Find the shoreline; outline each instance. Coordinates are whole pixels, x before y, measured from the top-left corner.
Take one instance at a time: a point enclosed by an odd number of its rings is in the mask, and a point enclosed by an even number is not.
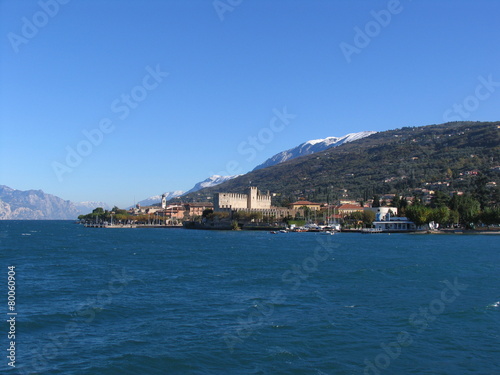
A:
[[[248,226],[244,226],[237,230],[235,230],[228,226],[224,225],[213,226],[201,225],[184,226],[182,225],[161,225],[135,224],[113,225],[91,224],[85,224],[85,228],[119,229],[146,229],[150,228],[159,229],[178,229],[205,230],[234,231],[271,231],[285,229],[282,227]],[[342,229],[339,233],[350,233],[373,234],[405,234],[428,235],[500,235],[500,228],[483,230],[477,229],[454,229],[432,230],[402,231],[392,230],[376,232],[367,232],[360,229]],[[302,233],[321,233],[321,231],[315,230],[310,231],[305,231]]]

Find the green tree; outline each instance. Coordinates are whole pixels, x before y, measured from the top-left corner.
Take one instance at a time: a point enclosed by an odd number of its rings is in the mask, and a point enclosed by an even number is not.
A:
[[[391,203],[391,206],[394,207],[398,208],[398,210],[401,203],[401,198],[399,194],[396,194]]]
[[[356,228],[363,224],[363,218],[364,220],[363,212],[357,211],[355,211],[345,217],[345,219],[344,219],[346,223]]]
[[[479,217],[480,221],[487,225],[498,224],[500,224],[500,207],[489,207],[485,209],[482,212]]]
[[[400,202],[398,208],[398,215],[401,216],[405,216],[406,212],[406,208],[407,208],[409,204],[406,198],[403,197]]]
[[[312,210],[308,207],[307,206],[303,206],[299,208],[303,210],[303,217],[305,218],[309,218],[311,214]]]
[[[428,208],[422,205],[413,205],[406,208],[406,216],[407,216],[409,220],[413,221],[417,226],[421,226],[430,222],[431,220],[430,221],[431,210]]]
[[[115,215],[115,219],[119,221],[125,221],[129,219],[129,215],[125,215],[125,214],[120,213]]]
[[[434,208],[443,207],[448,206],[450,202],[450,196],[441,191],[437,191],[431,200],[431,207]]]
[[[487,207],[490,201],[491,192],[487,185],[488,179],[485,175],[481,174],[474,178],[474,182],[473,184],[474,188],[473,192],[473,196],[480,204],[482,209],[483,208]]]
[[[448,224],[459,224],[460,219],[460,215],[459,215],[458,211],[454,210],[450,210],[449,213]]]
[[[373,198],[373,202],[372,207],[380,207],[381,205],[380,201],[380,197],[378,195],[374,195]]]
[[[362,220],[365,227],[371,227],[373,223],[374,220],[375,222],[375,214],[373,211],[369,210],[364,210],[362,214]]]
[[[452,170],[449,167],[446,172],[446,176],[448,179],[452,179],[454,175]]]
[[[463,195],[459,196],[454,194],[450,202],[450,208],[458,212],[459,216],[459,220],[461,224],[470,225],[478,220],[481,207],[480,202],[475,199],[470,195]]]
[[[209,216],[211,214],[213,214],[214,210],[212,209],[205,209],[202,214],[202,217],[205,218]]]
[[[450,216],[450,210],[447,206],[442,206],[442,207],[431,209],[429,218],[430,220],[440,224],[440,225],[444,225],[448,223]]]
[[[263,219],[263,213],[261,212],[252,212],[250,215],[250,220],[257,221],[259,221]]]
[[[412,207],[413,206],[422,206],[423,204],[421,199],[416,193],[413,197]]]
[[[100,215],[104,214],[105,211],[104,210],[102,207],[99,207],[95,208],[92,212],[92,214],[96,215]]]

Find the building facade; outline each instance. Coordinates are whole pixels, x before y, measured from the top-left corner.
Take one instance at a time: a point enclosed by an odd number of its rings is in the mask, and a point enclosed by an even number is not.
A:
[[[405,217],[387,217],[386,220],[377,220],[373,222],[374,228],[383,232],[399,232],[412,231],[416,231],[417,229],[416,225]]]
[[[299,209],[303,207],[306,207],[314,211],[320,210],[321,206],[321,204],[308,201],[299,201],[292,203],[288,206],[292,209]]]
[[[346,203],[348,204],[342,204],[336,207],[336,211],[337,211],[339,215],[343,216],[350,215],[355,212],[362,212],[364,211],[364,207],[362,207],[358,204],[352,204]]]
[[[213,209],[214,207],[213,203],[207,202],[198,202],[194,203],[188,203],[184,204],[184,208],[186,212],[187,216],[192,217],[196,216],[200,216],[202,215],[204,210],[209,209]]]
[[[385,220],[389,220],[391,216],[392,217],[397,216],[399,210],[395,207],[371,207],[369,208],[365,208],[366,211],[370,211],[374,212],[377,221]]]
[[[271,196],[269,192],[265,194],[260,193],[256,187],[249,187],[248,194],[228,193],[216,193],[214,199],[214,210],[229,209],[237,210],[240,209],[252,209],[265,210],[271,208]]]

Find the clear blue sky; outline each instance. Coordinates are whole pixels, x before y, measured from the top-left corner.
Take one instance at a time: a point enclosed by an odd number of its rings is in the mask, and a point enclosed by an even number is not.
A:
[[[460,119],[479,121],[499,121],[500,81],[500,2],[480,0],[419,1],[293,0],[274,1],[254,0],[220,0],[216,11],[213,0],[154,0],[134,1],[60,0],[22,1],[0,0],[0,56],[0,183],[20,190],[37,189],[74,201],[99,200],[123,206],[165,191],[186,190],[212,174],[244,173],[276,153],[308,140],[367,130],[381,131],[406,126],[419,126]],[[286,124],[272,119],[285,108],[291,116]],[[92,150],[83,131],[94,133]],[[257,137],[258,146],[248,144],[249,137]],[[70,149],[81,154],[67,160]],[[360,36],[358,29],[371,35]],[[460,112],[454,104],[465,106]]]

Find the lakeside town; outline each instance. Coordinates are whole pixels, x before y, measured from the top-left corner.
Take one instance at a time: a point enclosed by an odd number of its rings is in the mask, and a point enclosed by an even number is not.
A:
[[[165,194],[157,204],[146,206],[137,205],[127,210],[114,207],[111,211],[95,208],[91,214],[79,216],[79,221],[87,227],[102,228],[173,228],[231,230],[268,230],[274,233],[291,231],[298,232],[325,232],[329,234],[336,232],[386,233],[409,232],[438,233],[461,233],[465,230],[469,232],[492,233],[500,233],[500,216],[498,208],[487,208],[482,210],[479,202],[470,195],[459,192],[449,195],[442,192],[425,189],[415,189],[413,196],[402,196],[395,194],[384,194],[365,201],[340,198],[334,202],[312,202],[305,199],[300,199],[285,206],[272,206],[273,193],[259,191],[257,187],[250,186],[245,194],[221,192],[214,195],[212,202],[168,203]]]

